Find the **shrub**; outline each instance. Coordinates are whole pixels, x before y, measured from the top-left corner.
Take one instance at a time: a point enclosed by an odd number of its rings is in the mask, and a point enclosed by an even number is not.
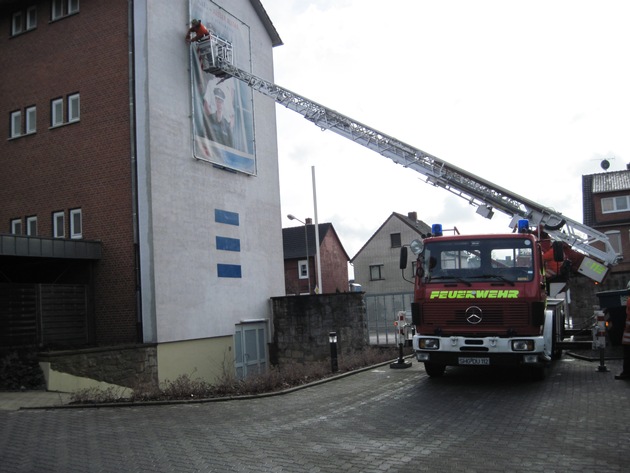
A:
[[[41,389],[45,384],[43,373],[38,363],[36,353],[31,351],[22,351],[20,352],[11,352],[0,358],[0,390],[12,390]]]
[[[202,399],[260,394],[274,392],[306,384],[321,379],[332,376],[330,362],[296,363],[286,363],[278,367],[272,367],[265,372],[257,375],[251,375],[244,379],[239,379],[226,369],[221,378],[214,385],[200,379],[193,379],[188,374],[181,375],[174,380],[166,380],[159,389],[151,391],[135,389],[130,398],[123,398],[112,388],[103,389],[93,388],[79,390],[71,395],[71,403],[98,403],[128,401],[134,402],[143,401]],[[370,347],[362,351],[339,355],[338,365],[340,373],[351,371],[397,358],[398,349]]]

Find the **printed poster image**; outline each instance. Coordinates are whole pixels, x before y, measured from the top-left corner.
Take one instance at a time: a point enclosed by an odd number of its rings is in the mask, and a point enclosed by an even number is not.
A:
[[[190,48],[190,57],[192,88],[193,132],[193,152],[194,158],[248,174],[256,175],[256,162],[254,138],[253,91],[244,83],[233,78],[218,78],[202,70],[195,43]],[[241,69],[249,70],[250,58],[250,36],[249,27],[209,0],[190,0],[190,19],[199,19],[209,31],[230,42],[233,47],[234,64]]]

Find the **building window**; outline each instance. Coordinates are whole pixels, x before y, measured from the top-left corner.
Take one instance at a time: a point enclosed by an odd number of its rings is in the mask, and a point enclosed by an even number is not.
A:
[[[17,110],[10,113],[10,138],[17,138],[26,134],[36,133],[36,106],[30,106],[25,109],[25,115],[26,119],[25,128],[23,128],[22,117],[22,110]]]
[[[79,11],[79,0],[68,0],[68,14],[72,14],[80,12]]]
[[[35,5],[30,7],[29,7],[26,12],[26,29],[27,31],[36,28],[37,24],[37,6]]]
[[[391,247],[394,248],[400,248],[401,246],[401,234],[399,233],[392,233],[391,235],[390,233]]]
[[[80,94],[76,93],[67,96],[67,121],[65,120],[64,113],[64,98],[58,98],[51,100],[51,127],[57,127],[68,123],[72,123],[80,121]]]
[[[608,236],[611,245],[617,254],[620,255],[622,254],[621,236],[620,231],[616,230],[617,231],[609,231],[604,233]]]
[[[63,99],[60,98],[52,100],[51,105],[51,127],[59,126],[63,124]]]
[[[37,6],[32,6],[24,10],[15,12],[12,17],[11,34],[13,36],[23,33],[36,28],[37,24]]]
[[[53,213],[53,238],[65,238],[65,215],[64,211],[61,211]]]
[[[18,11],[13,14],[12,19],[12,32],[11,30],[12,35],[16,35],[22,33],[23,29],[24,29],[23,24],[23,13],[22,11]]]
[[[601,203],[602,213],[606,214],[607,213],[624,212],[630,210],[630,196],[617,196],[615,197],[601,198]]]
[[[16,219],[12,219],[11,222],[11,234],[16,235],[22,235],[22,220],[23,219],[20,218]]]
[[[78,239],[82,238],[82,213],[81,209],[74,209],[70,211],[70,237],[73,239]]]
[[[36,131],[36,109],[35,105],[30,107],[26,108],[26,133],[28,134],[37,132]]]
[[[380,280],[384,279],[383,274],[383,267],[382,263],[377,265],[370,265],[369,270],[370,268],[370,280]]]
[[[74,122],[79,121],[80,117],[80,98],[79,94],[74,94],[69,96],[68,97],[68,122],[70,123]]]
[[[79,12],[79,0],[52,0],[51,16],[51,20],[54,21]]]
[[[32,217],[27,217],[26,222],[26,234],[29,236],[37,236],[37,217],[35,216],[30,216]]]
[[[11,112],[10,119],[10,137],[13,138],[18,137],[22,135],[22,114],[21,109],[17,111]]]
[[[309,273],[308,260],[302,260],[298,262],[298,267],[299,279],[308,279],[309,277]]]

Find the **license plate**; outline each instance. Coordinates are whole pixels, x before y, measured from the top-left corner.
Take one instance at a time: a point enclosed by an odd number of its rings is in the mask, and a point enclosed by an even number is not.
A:
[[[490,365],[490,359],[486,357],[459,357],[458,361],[459,365]]]

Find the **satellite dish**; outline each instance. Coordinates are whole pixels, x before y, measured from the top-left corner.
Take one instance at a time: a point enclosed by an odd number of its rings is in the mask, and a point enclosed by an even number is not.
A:
[[[601,161],[600,165],[603,170],[608,170],[610,166],[610,162],[607,160],[605,159]]]

